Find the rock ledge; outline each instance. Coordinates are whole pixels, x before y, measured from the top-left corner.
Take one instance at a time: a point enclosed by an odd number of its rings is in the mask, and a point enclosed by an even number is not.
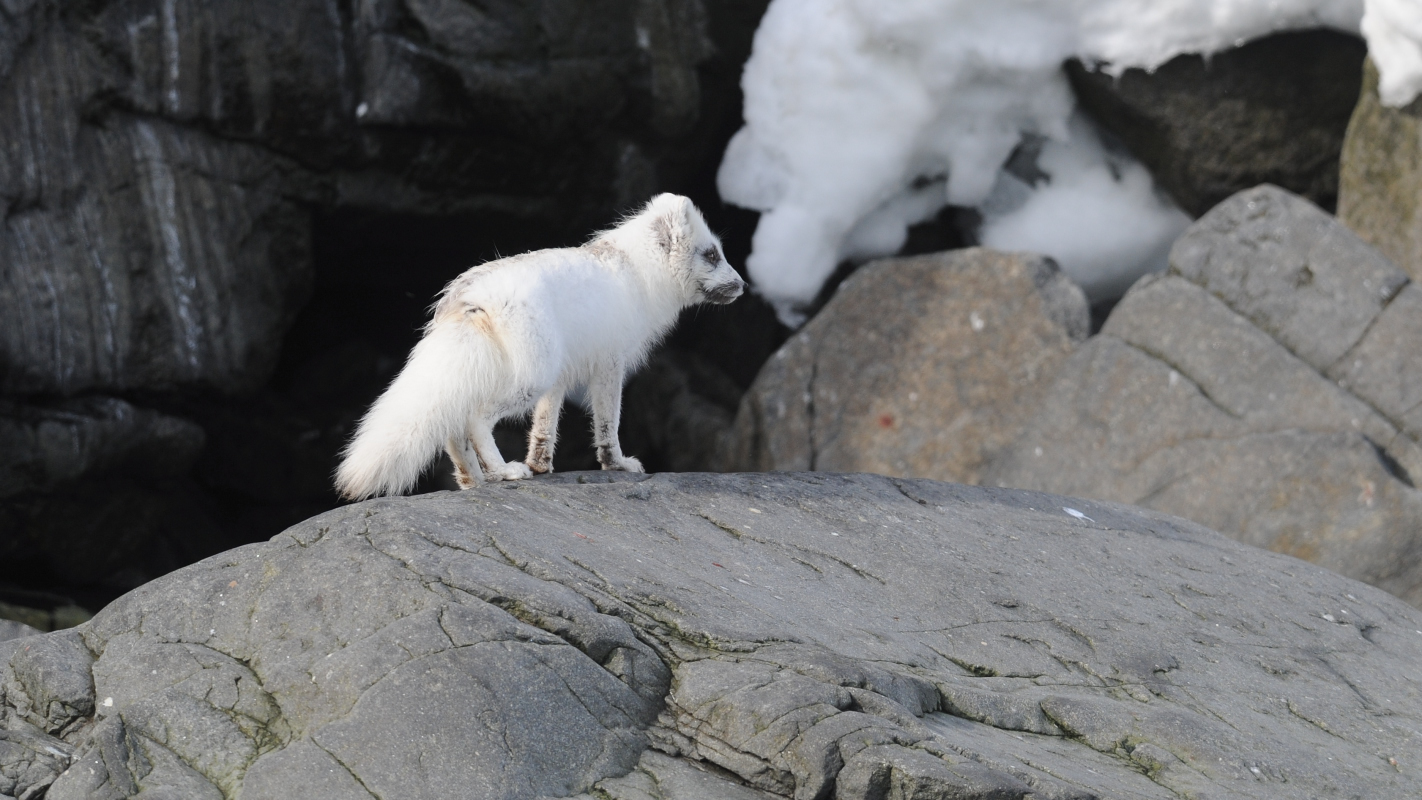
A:
[[[1292,558],[1249,548],[1184,520],[1124,506],[1025,492],[862,475],[786,474],[612,476],[578,473],[472,491],[365,502],[319,516],[263,543],[224,553],[135,590],[75,630],[0,643],[0,796],[55,799],[160,795],[190,798],[538,798],[594,793],[602,799],[959,797],[964,798],[1417,797],[1422,786],[1422,613],[1379,591]]]

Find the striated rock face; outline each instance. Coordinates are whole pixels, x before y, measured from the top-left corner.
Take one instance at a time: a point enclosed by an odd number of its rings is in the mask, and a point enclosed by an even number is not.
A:
[[[1422,279],[1422,98],[1401,109],[1382,106],[1378,93],[1378,75],[1375,65],[1369,60],[1365,65],[1363,88],[1344,143],[1340,169],[1339,216],[1358,235],[1378,248],[1414,279]]]
[[[1413,483],[1422,472],[1422,358],[1422,291],[1378,252],[1310,203],[1275,187],[1264,186],[1238,194],[1209,213],[1175,243],[1169,274],[1140,281],[1115,309],[1100,333],[1068,359],[1034,419],[986,473],[984,482],[1134,503],[1187,517],[1247,542],[1305,558],[1422,604],[1422,496]]]
[[[6,208],[0,241],[0,391],[25,394],[201,387],[230,392],[252,389],[268,376],[280,349],[280,337],[306,299],[311,275],[307,213],[284,192],[280,175],[291,163],[249,144],[227,141],[157,119],[117,114],[90,128],[78,120],[89,94],[105,91],[103,86],[73,87],[54,77],[31,74],[71,68],[82,79],[84,44],[57,36],[29,48],[0,92],[0,119],[10,120],[7,170],[0,171],[0,203]],[[13,130],[25,118],[35,112],[31,130]]]
[[[830,303],[766,364],[743,400],[729,441],[726,469],[852,471],[975,482],[982,468],[1034,412],[1057,369],[1088,332],[1089,313],[1083,293],[1048,259],[1034,255],[970,249],[920,257],[881,261],[858,270],[842,284]]]
[[[982,798],[1416,797],[1422,783],[1413,754],[1422,714],[1422,614],[1380,591],[1300,561],[1245,546],[1182,520],[1139,509],[1032,493],[860,475],[784,474],[628,476],[587,473],[348,506],[309,521],[272,540],[215,557],[131,592],[78,629],[0,644],[0,793],[61,799],[97,797],[513,798],[594,796],[619,800],[938,797]]]
[[[1360,38],[1329,30],[1277,33],[1203,59],[1200,55],[1182,55],[1151,71],[1130,68],[1117,78],[1072,61],[1066,69],[1081,105],[1150,168],[1157,182],[1195,218],[1234,193],[1266,182],[1280,185],[1331,210],[1339,194],[1339,154],[1350,114],[1359,97],[1360,67],[1367,48]]]
[[[269,377],[284,332],[310,292],[311,208],[368,208],[424,214],[488,211],[569,221],[581,231],[657,190],[659,163],[675,145],[686,146],[703,105],[695,67],[713,52],[699,0],[500,3],[488,9],[438,0],[371,0],[350,4],[303,0],[229,6],[179,0],[75,4],[33,0],[0,11],[0,392],[65,394],[193,387],[229,393],[251,390]]]

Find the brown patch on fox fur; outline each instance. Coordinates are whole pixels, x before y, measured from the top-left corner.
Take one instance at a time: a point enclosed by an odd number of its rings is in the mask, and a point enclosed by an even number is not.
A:
[[[610,243],[599,239],[589,242],[582,247],[597,258],[613,258],[620,261],[626,261],[626,256],[624,252]]]
[[[469,306],[462,309],[461,320],[472,326],[491,339],[496,341],[501,338],[491,316],[484,308],[476,306]]]
[[[462,489],[471,489],[478,485],[472,476],[463,464],[456,463],[455,468],[455,476],[457,485]]]
[[[455,479],[458,486],[462,489],[469,489],[477,486],[478,482],[469,471],[469,465],[465,463],[464,459],[451,447],[446,450],[454,467]]]
[[[532,472],[539,474],[551,472],[551,456],[548,446],[550,436],[536,436],[532,437],[533,445],[525,462]]]

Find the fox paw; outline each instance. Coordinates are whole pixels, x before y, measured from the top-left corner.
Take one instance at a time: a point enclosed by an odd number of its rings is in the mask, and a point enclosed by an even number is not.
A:
[[[614,459],[610,463],[604,462],[602,466],[602,470],[621,471],[633,473],[644,473],[645,471],[641,463],[637,458],[628,456]]]
[[[511,462],[485,474],[490,481],[512,481],[530,478],[533,473],[529,466],[522,462]]]
[[[542,461],[525,461],[524,463],[532,474],[545,474],[554,472],[551,459]]]

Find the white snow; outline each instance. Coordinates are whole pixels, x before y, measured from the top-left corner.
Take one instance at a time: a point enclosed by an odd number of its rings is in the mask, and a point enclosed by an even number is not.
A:
[[[1362,32],[1368,42],[1370,55],[1380,71],[1379,94],[1384,104],[1396,107],[1407,105],[1422,92],[1422,0],[1366,0],[1366,6],[1361,25]]]
[[[1004,170],[993,190],[980,207],[985,219],[980,234],[981,244],[1001,250],[1025,250],[1050,254],[1092,301],[1119,296],[1144,273],[1165,269],[1170,246],[1189,224],[1191,219],[1156,189],[1146,168],[1124,153],[1106,151],[1093,126],[1082,114],[1072,116],[1067,141],[1047,140],[1036,163],[1051,179],[1032,186]]]
[[[1129,67],[1153,68],[1184,52],[1212,53],[1277,30],[1322,27],[1358,32],[1365,0],[771,0],[743,75],[745,125],[728,146],[717,181],[724,200],[762,212],[747,265],[757,289],[793,324],[841,259],[861,260],[894,253],[905,240],[907,226],[932,217],[944,204],[984,207],[984,238],[999,247],[1033,248],[1054,256],[1072,276],[1102,296],[1159,264],[1183,217],[1155,192],[1144,169],[1123,154],[1106,153],[1088,125],[1072,122],[1074,101],[1060,66],[1073,55],[1117,73]],[[1373,46],[1391,102],[1422,81],[1422,1],[1367,0],[1369,21],[1362,27]],[[1026,133],[1045,136],[1051,184],[1013,187],[999,169]],[[1383,39],[1400,55],[1382,56]]]

